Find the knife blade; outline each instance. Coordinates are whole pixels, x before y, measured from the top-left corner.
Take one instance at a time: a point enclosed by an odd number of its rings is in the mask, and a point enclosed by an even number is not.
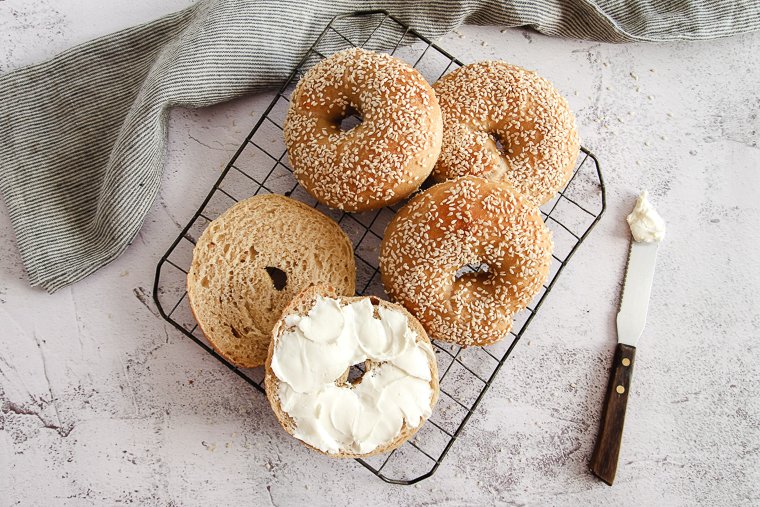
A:
[[[618,342],[635,347],[643,331],[648,311],[648,307],[654,276],[656,258],[659,242],[645,243],[632,241],[630,249],[620,309],[617,315],[617,326]]]
[[[616,347],[598,436],[591,462],[591,469],[594,474],[610,486],[614,483],[621,445],[628,397],[637,344],[644,330],[654,276],[657,253],[660,239],[664,236],[664,221],[646,200],[647,194],[643,192],[628,220],[634,239],[631,243],[620,307],[617,317],[617,327],[618,343]]]

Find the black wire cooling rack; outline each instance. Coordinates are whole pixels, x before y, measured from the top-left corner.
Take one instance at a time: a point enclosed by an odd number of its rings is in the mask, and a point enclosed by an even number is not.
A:
[[[258,390],[263,392],[263,369],[239,369],[212,350],[195,322],[189,307],[185,283],[196,239],[211,221],[239,200],[261,193],[280,193],[305,202],[336,220],[352,240],[356,257],[358,294],[385,296],[378,272],[378,252],[384,229],[400,205],[364,213],[353,214],[332,210],[316,202],[295,180],[287,157],[282,128],[291,92],[304,72],[319,60],[337,51],[356,46],[392,54],[412,64],[432,83],[463,63],[383,10],[340,15],[330,22],[293,72],[224,170],[198,210],[157,264],[153,294],[161,316]],[[517,315],[512,332],[502,342],[486,347],[461,348],[451,344],[434,342],[440,378],[440,398],[431,417],[411,440],[391,453],[357,461],[385,481],[398,484],[412,484],[433,475],[454,443],[507,358],[543,303],[570,258],[598,221],[605,208],[605,190],[597,158],[585,148],[581,148],[581,155],[569,183],[554,199],[540,208],[546,223],[553,232],[555,247],[549,278],[541,291],[527,309]],[[344,126],[356,125],[360,118],[344,119]]]

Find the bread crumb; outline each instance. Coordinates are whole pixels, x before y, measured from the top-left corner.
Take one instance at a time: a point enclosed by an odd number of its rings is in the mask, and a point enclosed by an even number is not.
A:
[[[630,76],[635,80],[638,80],[638,76],[633,72],[630,72]]]
[[[487,43],[486,41],[482,41],[481,44],[481,46],[485,47],[489,45]]]
[[[506,28],[502,29],[501,28],[500,33],[505,33],[509,30]]]

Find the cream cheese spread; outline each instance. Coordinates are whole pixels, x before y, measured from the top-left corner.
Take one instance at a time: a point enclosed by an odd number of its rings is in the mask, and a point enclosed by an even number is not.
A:
[[[648,194],[645,189],[640,195],[633,210],[627,217],[627,221],[630,227],[634,240],[638,242],[644,242],[648,243],[660,241],[664,238],[665,232],[665,223],[663,219],[648,200]]]
[[[393,441],[399,434],[405,422],[409,427],[418,427],[431,413],[432,388],[430,363],[436,360],[428,341],[417,342],[417,334],[409,327],[406,315],[396,310],[378,307],[379,318],[375,318],[375,309],[368,297],[344,306],[338,299],[319,296],[307,316],[290,315],[285,319],[286,330],[277,339],[271,363],[272,371],[279,380],[278,394],[282,410],[295,421],[294,437],[324,452],[364,454]],[[369,367],[359,383],[337,382],[351,366],[366,361]]]

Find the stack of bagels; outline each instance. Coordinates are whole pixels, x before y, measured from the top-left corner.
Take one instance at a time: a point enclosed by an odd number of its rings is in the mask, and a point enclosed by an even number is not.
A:
[[[202,332],[220,354],[239,367],[264,366],[266,394],[282,427],[309,447],[334,457],[364,457],[392,450],[411,437],[431,414],[439,393],[437,365],[431,339],[466,346],[493,344],[509,333],[515,313],[525,308],[545,283],[551,262],[553,241],[537,207],[553,198],[570,178],[580,148],[574,118],[563,96],[546,80],[520,67],[493,60],[460,67],[431,86],[415,68],[392,56],[354,48],[327,57],[305,74],[293,92],[284,128],[288,156],[297,181],[322,204],[347,212],[364,212],[406,201],[386,228],[380,247],[379,265],[382,282],[391,301],[355,296],[356,269],[351,241],[336,222],[309,206],[281,195],[257,195],[241,201],[210,223],[197,242],[187,280],[189,302]],[[341,120],[358,112],[362,123],[344,132]],[[436,183],[417,192],[426,180]]]

